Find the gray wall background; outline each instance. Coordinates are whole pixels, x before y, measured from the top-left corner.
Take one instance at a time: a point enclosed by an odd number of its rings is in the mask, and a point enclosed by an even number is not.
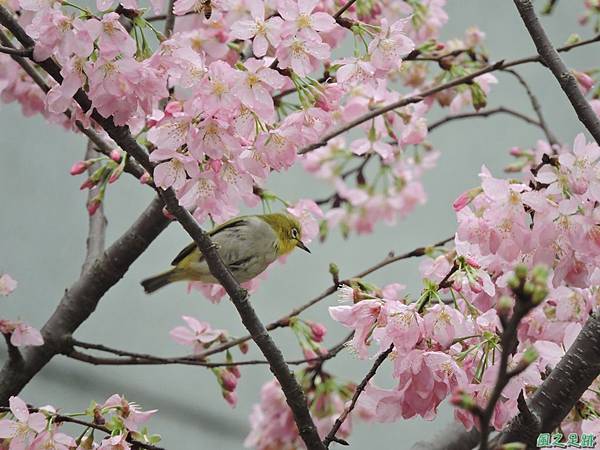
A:
[[[38,117],[25,119],[16,105],[0,106],[0,271],[12,274],[20,284],[13,296],[0,300],[0,313],[3,317],[23,319],[40,328],[55,307],[64,290],[78,277],[84,252],[87,215],[84,206],[86,194],[77,189],[83,178],[67,176],[70,165],[85,153],[84,137],[67,133]],[[373,264],[392,250],[400,252],[444,238],[455,232],[455,217],[450,205],[459,193],[478,183],[477,175],[483,162],[497,175],[510,160],[507,151],[512,145],[529,146],[542,136],[539,131],[507,116],[497,116],[484,120],[456,122],[435,131],[429,139],[442,154],[437,167],[424,180],[430,201],[396,227],[378,226],[374,234],[345,241],[335,232],[324,244],[312,243],[313,255],[295,253],[285,266],[276,267],[251,300],[264,322],[274,320],[329,286],[328,263],[335,261],[345,278]],[[210,448],[217,450],[237,450],[248,430],[247,417],[262,385],[271,376],[264,366],[244,368],[238,392],[240,399],[237,408],[232,411],[221,398],[214,376],[204,368],[173,366],[143,367],[95,367],[57,356],[21,393],[30,404],[52,404],[69,412],[85,410],[91,398],[101,402],[112,393],[122,393],[147,409],[160,409],[150,423],[152,431],[162,434],[165,448],[183,450]],[[76,332],[79,339],[130,350],[165,355],[184,354],[187,349],[176,344],[167,336],[170,329],[179,324],[181,314],[191,314],[235,335],[244,333],[232,305],[225,301],[214,306],[197,293],[187,295],[183,284],[170,287],[151,297],[145,296],[138,283],[143,277],[163,269],[188,239],[181,228],[172,224],[130,269],[126,277],[105,296],[94,315]],[[493,60],[534,54],[534,49],[511,0],[448,0],[447,10],[451,18],[442,37],[461,36],[466,27],[476,24],[487,33],[487,45]],[[426,438],[452,418],[450,407],[443,406],[438,420],[432,423],[417,419],[384,425],[357,424],[350,440],[354,448],[364,448],[376,442],[381,449],[405,448],[418,439]],[[552,128],[561,141],[570,142],[583,129],[549,72],[537,64],[519,67],[538,95]],[[107,192],[108,244],[121,234],[149,202],[152,193],[125,176]],[[554,15],[543,20],[556,45],[561,45],[574,30],[587,38],[592,32],[576,24],[584,1],[561,1]],[[329,192],[325,185],[313,182],[299,170],[273,176],[268,187],[293,201],[298,195],[318,198]],[[499,74],[501,83],[493,88],[489,106],[509,105],[531,115],[528,99],[512,77]],[[415,294],[420,288],[416,260],[396,264],[372,275],[368,280],[381,284],[401,281]],[[331,372],[358,382],[372,364],[345,353],[325,366]],[[330,320],[326,308],[338,302],[334,295],[305,315],[328,325],[327,345],[341,340],[346,331]],[[598,49],[591,47],[570,52],[565,58],[572,67],[584,70],[598,65]],[[301,355],[290,330],[278,330],[272,335],[290,359]],[[380,385],[392,386],[385,367],[377,377]],[[0,360],[7,359],[3,348]]]

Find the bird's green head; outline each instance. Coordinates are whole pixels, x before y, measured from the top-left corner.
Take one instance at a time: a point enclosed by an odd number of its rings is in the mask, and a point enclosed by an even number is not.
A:
[[[270,225],[277,235],[278,237],[278,252],[279,256],[287,254],[294,250],[294,248],[298,247],[310,253],[310,251],[302,241],[302,230],[300,222],[293,216],[285,213],[276,213],[274,214],[266,214],[259,217]]]

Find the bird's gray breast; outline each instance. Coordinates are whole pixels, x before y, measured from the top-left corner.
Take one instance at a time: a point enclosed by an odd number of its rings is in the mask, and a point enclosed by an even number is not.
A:
[[[256,217],[249,217],[245,225],[225,229],[213,236],[214,243],[218,246],[218,250],[224,262],[240,282],[248,281],[264,271],[277,257],[277,249],[276,245],[278,241],[276,234],[266,222]]]

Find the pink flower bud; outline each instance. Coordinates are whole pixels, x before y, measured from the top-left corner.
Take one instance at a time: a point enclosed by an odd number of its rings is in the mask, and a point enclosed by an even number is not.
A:
[[[80,190],[89,189],[95,186],[96,184],[96,182],[95,182],[89,178],[80,186]]]
[[[305,359],[313,359],[318,358],[319,355],[313,350],[310,348],[305,348],[304,347],[303,352]]]
[[[590,91],[594,84],[594,80],[588,74],[576,70],[572,70],[572,72],[575,77],[581,89],[584,93],[588,93]]]
[[[231,366],[227,368],[227,371],[231,372],[235,377],[239,379],[241,377],[241,373],[238,366]]]
[[[162,212],[165,217],[170,220],[175,220],[175,218],[170,212],[167,208],[168,207],[163,207]]]
[[[143,184],[149,184],[152,179],[149,173],[148,172],[144,172],[144,173],[140,178],[140,183]]]
[[[119,149],[113,149],[110,153],[110,158],[117,163],[121,161],[121,151],[120,153]]]
[[[470,266],[476,269],[478,269],[481,267],[479,263],[477,261],[470,257],[466,257],[465,260]]]
[[[518,157],[523,155],[523,150],[518,147],[514,146],[509,150],[509,154],[512,156]]]
[[[123,170],[122,166],[118,166],[111,174],[109,178],[109,184],[111,184],[118,180],[123,172]]]
[[[462,283],[458,280],[454,280],[452,286],[452,287],[455,291],[460,292],[462,291]]]
[[[322,342],[323,338],[327,332],[327,330],[325,326],[321,324],[313,322],[309,323],[311,331],[313,341],[318,342]]]
[[[238,346],[238,347],[242,354],[246,354],[249,350],[249,346],[247,342],[241,342]]]
[[[481,285],[476,282],[472,282],[474,283],[470,283],[469,286],[472,292],[476,294],[482,292],[482,288]]]
[[[171,116],[176,113],[181,112],[183,109],[181,102],[177,101],[171,101],[166,105],[165,109],[165,113],[170,116]]]
[[[237,378],[233,373],[228,370],[224,370],[226,371],[222,371],[220,375],[222,388],[226,391],[233,392],[237,386]]]
[[[238,401],[237,395],[235,392],[223,391],[222,393],[223,397],[226,401],[231,407],[235,407],[237,404],[237,399]]]
[[[87,170],[87,168],[91,165],[86,161],[77,161],[77,162],[73,164],[70,170],[70,175],[77,175],[81,174]]]
[[[443,50],[446,46],[445,44],[440,42],[436,45],[435,49],[439,51],[439,50]]]
[[[94,215],[100,206],[101,205],[101,201],[96,199],[91,201],[87,204],[87,209],[90,216]]]
[[[453,209],[457,212],[461,210],[469,204],[471,200],[469,191],[465,192],[463,192],[453,203]]]

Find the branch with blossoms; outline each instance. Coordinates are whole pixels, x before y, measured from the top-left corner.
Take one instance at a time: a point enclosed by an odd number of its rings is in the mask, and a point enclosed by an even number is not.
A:
[[[9,439],[11,448],[58,448],[65,449],[76,448],[120,449],[127,450],[132,449],[165,450],[155,445],[161,436],[149,434],[145,424],[157,410],[143,411],[134,403],[128,401],[116,393],[101,404],[93,403],[84,413],[65,415],[58,413],[56,409],[49,405],[39,408],[29,407],[20,397],[10,396],[8,408],[0,405],[0,438]],[[85,428],[76,440],[61,432],[61,426],[65,423],[77,424]],[[94,440],[94,430],[110,435],[97,444]],[[76,417],[89,416],[92,420],[88,422]],[[13,416],[7,420],[6,416]]]
[[[158,191],[159,198],[130,231],[142,234],[117,241],[101,256],[93,245],[81,278],[66,295],[40,334],[23,323],[0,321],[11,356],[0,377],[0,401],[18,392],[55,354],[64,353],[98,364],[99,358],[75,350],[69,337],[90,315],[101,298],[168,223],[162,211],[179,222],[196,243],[220,285],[194,284],[212,299],[228,294],[250,335],[234,340],[195,318],[184,317],[188,327],[177,327],[171,334],[180,343],[194,346],[193,363],[210,365],[227,401],[233,404],[239,371],[228,349],[254,339],[276,379],[264,387],[252,417],[252,430],[246,443],[257,448],[290,447],[324,448],[330,441],[344,442],[350,431],[351,416],[385,422],[419,415],[431,420],[439,403],[460,389],[473,400],[472,410],[455,412],[466,428],[479,427],[485,443],[491,428],[501,431],[511,416],[524,409],[525,399],[569,346],[590,312],[598,276],[585,267],[596,267],[597,249],[577,237],[597,242],[598,228],[594,221],[599,193],[595,170],[599,149],[578,136],[572,149],[558,145],[525,78],[513,72],[529,96],[537,121],[508,108],[485,109],[496,71],[538,61],[565,72],[556,53],[492,63],[483,47],[483,32],[470,28],[461,41],[438,42],[437,34],[447,19],[442,2],[278,1],[247,0],[241,9],[220,1],[169,0],[163,34],[155,28],[135,1],[97,0],[98,14],[77,5],[12,0],[0,9],[0,22],[12,35],[0,31],[0,87],[3,98],[18,100],[28,113],[37,112],[89,137],[103,154],[75,163],[71,174],[89,173],[82,187],[90,189],[88,211],[97,227],[106,190],[127,170]],[[426,200],[420,176],[434,165],[437,153],[425,139],[432,127],[468,116],[460,111],[469,104],[482,116],[505,112],[540,127],[548,141],[532,149],[513,148],[513,171],[524,170],[523,181],[496,179],[484,166],[480,185],[461,195],[454,205],[459,223],[454,250],[418,249],[407,255],[432,257],[422,267],[425,288],[413,302],[398,283],[379,288],[361,278],[401,257],[390,256],[355,279],[340,281],[338,270],[332,265],[333,287],[265,327],[250,305],[248,291],[234,278],[200,224],[208,218],[219,223],[237,214],[240,206],[280,201],[302,221],[303,238],[325,237],[336,226],[345,234],[370,232],[377,221],[394,222]],[[337,290],[351,305],[330,308],[331,317],[353,331],[347,345],[363,360],[376,345],[380,356],[393,351],[396,389],[379,389],[372,382],[376,366],[359,386],[343,382],[324,370],[323,327],[300,318],[299,314]],[[262,188],[271,172],[289,169],[299,160],[307,171],[334,184],[335,194],[319,204],[331,207],[326,213],[306,198],[293,205]],[[509,320],[503,295],[511,292],[510,280],[523,263],[529,269],[540,263],[549,267],[546,289],[549,297],[526,316],[517,303]],[[267,331],[289,326],[300,343],[307,366],[294,374]],[[590,76],[569,73],[567,94],[583,107],[585,123],[597,126],[593,110],[578,90],[590,89]],[[167,359],[78,342],[89,347],[147,363]],[[333,60],[330,52],[346,38],[354,38],[354,56]],[[426,116],[436,102],[454,115],[438,124],[427,124]],[[508,368],[530,358],[528,350],[534,340],[541,358],[520,371]],[[347,144],[340,136],[359,126],[365,134]],[[572,40],[558,51],[566,51],[600,40]],[[590,418],[597,416],[597,398],[585,398]],[[206,362],[206,356],[225,351],[225,364]],[[149,45],[148,33],[159,39],[157,49]],[[151,7],[156,15],[164,5],[154,0]],[[120,419],[126,420],[128,407],[121,403]],[[126,445],[122,441],[106,443],[107,449]],[[537,321],[559,325],[540,330]],[[409,94],[391,86],[398,79]],[[581,427],[594,426],[586,417]]]

